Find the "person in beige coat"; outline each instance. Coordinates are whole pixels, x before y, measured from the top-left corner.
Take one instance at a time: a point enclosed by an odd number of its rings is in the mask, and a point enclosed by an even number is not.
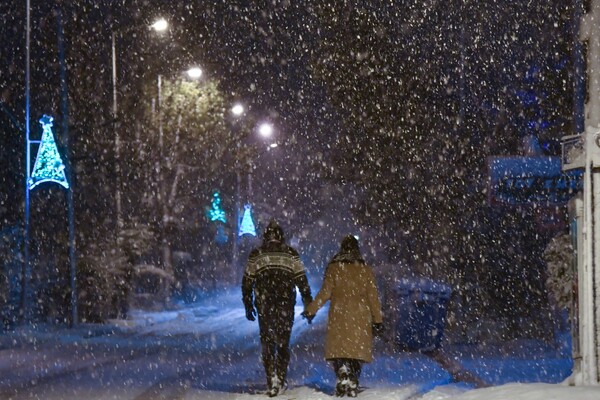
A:
[[[310,323],[319,309],[329,300],[331,301],[329,312],[325,348],[325,358],[332,363],[337,377],[336,396],[341,397],[345,395],[356,398],[358,391],[358,384],[363,362],[372,362],[373,335],[381,335],[383,328],[381,306],[373,272],[361,256],[357,239],[353,236],[346,236],[342,241],[340,250],[329,263],[326,269],[323,285],[316,297],[306,308],[303,315]]]

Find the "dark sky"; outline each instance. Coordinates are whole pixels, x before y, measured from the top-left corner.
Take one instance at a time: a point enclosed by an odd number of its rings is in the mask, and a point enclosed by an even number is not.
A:
[[[86,68],[70,69],[71,79],[83,83],[98,113],[107,118],[110,108],[110,29],[126,31],[118,42],[120,84],[121,95],[127,98],[128,91],[153,74],[175,75],[193,64],[202,66],[207,77],[219,79],[228,94],[245,102],[256,119],[267,117],[276,125],[276,134],[288,145],[283,147],[285,171],[299,177],[305,176],[299,169],[307,163],[306,155],[322,150],[327,156],[336,144],[335,138],[343,129],[340,115],[329,102],[329,96],[322,82],[316,79],[310,65],[323,31],[316,19],[313,6],[307,2],[279,1],[207,1],[193,0],[182,2],[163,0],[128,1],[120,0],[63,1],[68,57],[79,58]],[[455,24],[469,18],[468,55],[470,77],[467,85],[476,106],[498,107],[490,100],[510,92],[526,74],[527,66],[523,64],[545,53],[552,54],[555,35],[539,35],[541,25],[547,33],[556,19],[552,0],[536,4],[498,1],[466,5],[477,9],[467,15],[461,15],[458,7],[440,8],[439,3],[404,0],[380,6],[369,5],[365,12],[380,16],[379,20],[391,22],[388,34],[398,36],[389,40],[400,48],[399,56],[448,63],[441,71],[456,74],[455,68],[449,61],[456,57],[455,35],[429,40],[427,34],[433,32],[447,33],[458,32]],[[25,5],[21,0],[2,1],[0,12],[4,22],[0,30],[0,97],[5,110],[0,118],[3,134],[2,171],[12,171],[4,179],[2,198],[6,208],[15,193],[21,193],[19,177],[22,173],[23,138],[15,130],[8,113],[23,122],[24,44]],[[53,10],[56,3],[32,1],[32,115],[34,119],[47,110],[59,111],[57,48],[55,44],[56,26]],[[167,36],[158,38],[144,28],[158,16],[168,18],[171,27]],[[72,119],[82,118],[74,105]],[[419,71],[407,71],[418,77]],[[110,137],[94,139],[110,141]],[[40,129],[35,122],[31,129]],[[84,134],[73,130],[74,135]]]

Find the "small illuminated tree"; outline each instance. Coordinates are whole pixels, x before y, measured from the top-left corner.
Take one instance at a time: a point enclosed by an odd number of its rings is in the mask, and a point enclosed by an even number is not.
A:
[[[240,237],[246,234],[256,237],[256,228],[254,222],[252,218],[252,208],[250,204],[246,204],[244,207],[244,211],[238,234]]]
[[[211,222],[217,222],[219,221],[223,223],[227,223],[225,211],[222,209],[220,196],[218,192],[214,192],[213,199],[211,204],[211,208],[207,210],[208,217]]]
[[[45,115],[39,121],[42,126],[43,131],[40,145],[31,176],[28,182],[30,190],[41,183],[48,182],[55,182],[67,189],[70,187],[65,174],[65,167],[57,148],[52,131],[53,121],[53,117]]]

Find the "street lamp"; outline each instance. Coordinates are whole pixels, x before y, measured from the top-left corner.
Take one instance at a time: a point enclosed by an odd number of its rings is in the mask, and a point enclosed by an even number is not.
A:
[[[239,103],[237,103],[232,107],[231,111],[234,116],[238,117],[242,115],[245,111],[245,109],[243,105]]]
[[[203,72],[201,68],[197,67],[192,67],[186,71],[187,75],[192,79],[199,79],[202,75]]]
[[[158,32],[162,32],[167,30],[168,26],[168,22],[163,18],[159,18],[159,19],[155,21],[152,25],[150,25],[151,28]]]
[[[271,137],[273,133],[273,126],[269,123],[262,123],[259,127],[259,133],[262,137],[267,138]]]
[[[123,225],[122,216],[121,184],[120,153],[120,136],[116,124],[118,114],[117,65],[116,42],[116,37],[118,33],[123,33],[123,31],[120,32],[113,30],[111,34],[112,60],[112,73],[113,95],[113,105],[112,112],[113,116],[114,146],[115,155],[116,189],[115,197],[117,218],[117,229],[120,234]],[[160,18],[153,23],[149,27],[156,32],[162,32],[166,31],[168,27],[168,23],[164,18]],[[127,31],[135,28],[131,28],[124,31]]]
[[[241,183],[241,173],[239,165],[236,169],[236,188],[235,211],[235,229],[233,237],[233,255],[232,260],[233,272],[234,276],[238,269],[239,257],[239,240],[238,233],[240,229],[240,223],[241,195],[240,191]],[[239,118],[244,114],[245,110],[244,106],[240,103],[235,103],[231,109],[231,112],[234,117]]]

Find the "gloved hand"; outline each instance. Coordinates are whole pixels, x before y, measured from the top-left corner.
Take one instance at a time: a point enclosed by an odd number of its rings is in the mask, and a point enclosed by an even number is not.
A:
[[[250,321],[255,321],[257,313],[254,307],[252,306],[246,306],[246,318]]]
[[[372,326],[373,335],[376,337],[380,337],[383,335],[384,331],[384,327],[383,323],[373,323]]]
[[[301,313],[301,316],[307,320],[308,324],[311,324],[313,319],[314,319],[315,315],[310,315],[305,311]]]

